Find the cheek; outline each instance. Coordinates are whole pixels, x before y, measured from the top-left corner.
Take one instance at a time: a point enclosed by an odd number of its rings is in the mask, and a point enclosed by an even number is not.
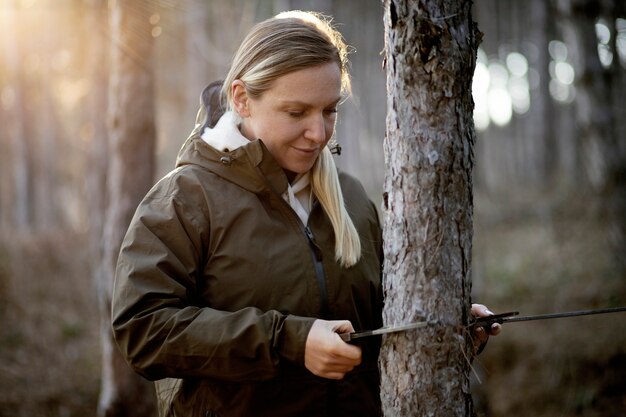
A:
[[[274,135],[278,141],[284,144],[288,144],[299,139],[302,135],[304,130],[298,123],[289,122],[283,123],[272,126],[272,131]]]
[[[335,120],[334,120],[327,122],[325,125],[326,140],[329,141],[332,136],[334,132],[335,128]]]
[[[284,147],[290,146],[293,142],[298,140],[302,135],[302,128],[292,122],[278,121],[265,127],[265,130],[264,130],[266,141],[270,142],[270,147],[277,149]]]

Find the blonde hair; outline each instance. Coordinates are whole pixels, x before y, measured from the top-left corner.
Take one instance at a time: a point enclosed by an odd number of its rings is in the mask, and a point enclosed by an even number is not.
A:
[[[231,83],[238,79],[245,83],[247,95],[255,99],[271,87],[274,80],[291,72],[332,62],[337,63],[341,71],[341,90],[344,95],[350,95],[350,84],[348,49],[340,33],[331,26],[329,18],[314,12],[290,11],[279,14],[255,25],[244,39],[235,54],[222,88],[222,94],[232,111]]]
[[[270,88],[276,79],[291,72],[332,62],[338,63],[341,73],[341,91],[344,98],[350,94],[350,85],[348,49],[339,32],[331,26],[329,18],[315,12],[291,11],[279,14],[254,26],[241,44],[234,56],[233,61],[222,87],[222,95],[229,109],[233,110],[231,86],[236,79],[244,82],[248,97],[257,98]],[[358,233],[345,207],[337,170],[330,150],[325,146],[311,169],[311,184],[312,190],[330,220],[335,236],[335,258],[344,267],[352,267],[361,257],[361,246]]]

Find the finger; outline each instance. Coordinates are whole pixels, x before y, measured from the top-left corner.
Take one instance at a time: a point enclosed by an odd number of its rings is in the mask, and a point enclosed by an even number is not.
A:
[[[351,322],[346,320],[342,320],[344,321],[335,321],[331,322],[332,325],[331,330],[336,333],[351,333],[355,331],[353,326]]]
[[[337,369],[331,369],[323,367],[311,369],[311,371],[314,375],[325,378],[334,379],[342,379],[348,371]]]
[[[501,332],[502,328],[501,324],[495,323],[491,326],[489,334],[490,333],[492,335],[497,335]]]
[[[471,312],[473,316],[478,317],[486,317],[492,315],[494,315],[494,313],[488,309],[485,305],[479,304],[472,304]]]
[[[344,378],[345,377],[345,373],[339,372],[331,372],[323,375],[318,375],[329,379],[338,380],[340,380]]]
[[[344,374],[350,372],[357,366],[360,361],[349,360],[345,358],[330,355],[319,358],[313,365],[311,370],[317,375],[325,376],[331,373],[340,373]]]
[[[486,308],[484,305],[480,304],[472,304],[471,309],[471,314],[476,317],[480,317],[481,316],[481,312]]]
[[[473,340],[474,340],[474,344],[481,344],[487,341],[489,336],[483,327],[479,326],[475,328]]]
[[[359,364],[361,360],[362,352],[361,348],[358,346],[346,343],[336,334],[336,340],[337,342],[333,349],[332,348],[331,354],[338,359],[343,360],[347,363]]]
[[[328,362],[324,364],[324,366],[320,369],[322,369],[326,372],[334,372],[347,373],[351,371],[355,368],[355,365],[351,363],[344,363]]]

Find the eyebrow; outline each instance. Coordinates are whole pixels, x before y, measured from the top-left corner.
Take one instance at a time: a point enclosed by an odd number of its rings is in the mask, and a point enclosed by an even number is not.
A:
[[[312,107],[312,104],[310,103],[298,100],[281,100],[281,105],[295,105],[305,107]],[[341,96],[329,104],[329,106],[337,105],[342,100]]]

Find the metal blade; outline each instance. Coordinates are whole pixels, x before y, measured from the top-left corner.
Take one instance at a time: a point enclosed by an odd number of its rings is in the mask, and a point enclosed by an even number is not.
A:
[[[621,312],[626,312],[626,306],[622,307],[585,310],[582,310],[566,312],[543,314],[526,316],[520,316],[514,317],[519,313],[515,312],[507,313],[491,316],[477,318],[470,326],[474,326],[478,325],[484,327],[489,327],[493,324],[498,323],[500,324],[512,322],[530,321],[551,319],[569,317],[589,315],[602,314]]]
[[[476,318],[469,327],[480,326],[487,328],[496,323],[503,324],[501,323],[551,319],[557,318],[621,312],[626,312],[626,306],[622,307],[588,310],[583,310],[566,312],[526,316],[519,316],[517,311]],[[344,333],[338,335],[346,342],[361,338],[410,330],[424,327],[428,325],[429,321],[421,321],[407,324],[383,327],[378,329],[349,333]]]
[[[346,333],[338,334],[342,339],[347,342],[360,338],[404,331],[414,329],[425,327],[429,324],[426,320],[421,322],[416,322],[412,323],[393,326],[388,326],[373,330],[362,331],[360,332]]]

